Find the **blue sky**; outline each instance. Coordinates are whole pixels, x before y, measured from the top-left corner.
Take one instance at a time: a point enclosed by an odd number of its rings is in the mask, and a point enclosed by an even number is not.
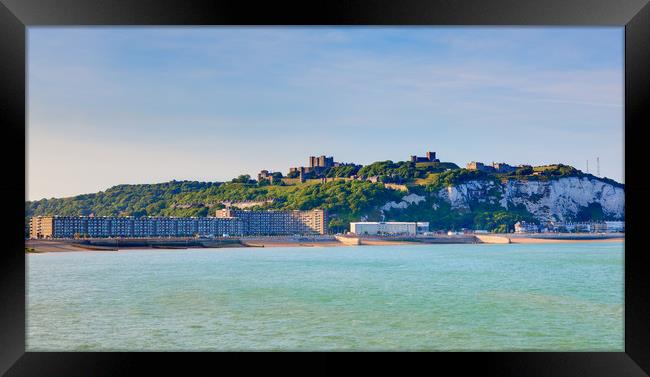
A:
[[[588,159],[590,172],[596,173],[596,158],[600,157],[600,174],[623,182],[623,27],[587,28],[324,27],[64,28],[28,28],[28,54],[27,199],[31,200],[96,192],[121,183],[148,183],[178,180],[223,181],[242,173],[254,175],[261,169],[286,172],[290,166],[306,165],[308,155],[333,155],[336,161],[366,163],[381,160],[405,161],[409,155],[437,151],[439,159],[463,165],[470,161],[544,164],[561,162],[585,170]]]

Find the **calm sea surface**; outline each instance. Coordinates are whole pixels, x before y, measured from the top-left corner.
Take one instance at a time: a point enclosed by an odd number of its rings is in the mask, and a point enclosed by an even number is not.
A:
[[[49,253],[27,255],[27,351],[95,350],[99,351],[160,350],[575,350],[623,351],[624,268],[622,243],[569,243],[563,244],[493,245],[441,245],[315,248],[260,248]]]

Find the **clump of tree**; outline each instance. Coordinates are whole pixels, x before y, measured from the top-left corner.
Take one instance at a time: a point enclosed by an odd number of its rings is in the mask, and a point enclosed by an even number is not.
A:
[[[174,181],[156,184],[118,185],[97,193],[80,195],[66,198],[53,198],[26,202],[26,216],[51,215],[76,216],[93,214],[97,216],[107,216],[128,215],[137,217],[144,216],[159,216],[165,213],[175,214],[182,208],[172,208],[172,204],[178,202],[177,198],[190,194],[201,192],[210,192],[219,188],[223,184],[219,182]],[[190,212],[199,212],[203,210],[199,207],[194,207]]]
[[[507,209],[496,203],[486,203],[475,201],[470,203],[469,208],[457,209],[452,208],[449,202],[440,199],[434,196],[426,195],[426,200],[410,205],[405,209],[393,209],[385,212],[387,220],[400,221],[428,221],[432,230],[456,230],[467,229],[484,230],[503,233],[514,231],[514,224],[518,221],[524,221],[535,222],[534,216],[522,205],[515,206],[511,203]]]
[[[473,229],[480,229],[498,233],[508,233],[514,231],[514,224],[520,221],[535,222],[533,217],[529,214],[520,213],[516,211],[511,211],[502,209],[497,211],[478,211],[474,216],[472,225]]]
[[[349,177],[358,173],[361,167],[360,165],[344,165],[342,166],[337,166],[328,168],[323,171],[321,175],[328,178],[342,178]]]
[[[536,172],[540,172],[542,176],[553,177],[559,177],[584,176],[585,174],[581,171],[571,166],[562,164],[553,164],[551,165],[537,166],[532,169]]]
[[[402,196],[394,190],[387,189],[381,184],[364,181],[346,181],[342,180],[316,184],[292,186],[274,202],[268,205],[272,208],[283,209],[295,209],[304,210],[316,208],[320,208],[332,211],[336,213],[349,213],[360,215],[391,200],[397,200]]]
[[[436,191],[443,188],[464,183],[465,182],[476,180],[495,180],[494,176],[482,171],[462,169],[455,169],[429,175],[426,186],[428,191]]]
[[[164,184],[148,185],[126,185],[116,186],[103,192],[66,198],[26,202],[27,217],[38,215],[66,215],[73,216],[84,215],[109,216],[128,215],[137,217],[146,216],[159,216],[202,217],[207,216],[214,210],[223,206],[222,202],[262,201],[270,199],[274,201],[258,209],[305,209],[324,208],[348,222],[376,209],[391,200],[398,200],[402,195],[394,190],[386,189],[382,184],[365,181],[338,181],[323,183],[290,186],[280,185],[262,185],[246,183],[248,177],[235,182],[214,183],[169,182]]]
[[[383,161],[377,162],[364,166],[359,170],[358,174],[364,177],[387,176],[395,174],[396,170],[401,167],[401,164],[392,162],[394,161],[386,160],[388,161]]]
[[[231,182],[232,183],[254,184],[256,183],[256,181],[251,179],[250,175],[246,174],[244,175],[240,175],[237,177],[232,179]]]
[[[358,171],[358,176],[369,177],[378,177],[380,182],[403,183],[408,183],[419,178],[424,178],[433,173],[437,173],[444,172],[448,170],[457,170],[458,166],[452,163],[436,163],[432,162],[424,163],[417,163],[406,161],[395,162],[389,160],[377,162],[363,167]]]
[[[510,174],[512,175],[521,176],[525,176],[532,175],[534,171],[532,167],[533,166],[525,166],[523,167],[517,167],[515,171]]]
[[[586,221],[598,221],[605,220],[606,217],[603,211],[601,203],[590,203],[585,207],[581,207],[576,214],[575,219],[577,221],[583,222]]]

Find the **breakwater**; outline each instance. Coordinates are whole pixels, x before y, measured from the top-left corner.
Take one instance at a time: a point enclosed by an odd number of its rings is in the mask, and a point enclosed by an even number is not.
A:
[[[259,247],[338,246],[344,245],[331,236],[315,235],[317,236],[284,236],[217,238],[212,239],[179,237],[175,238],[107,238],[81,239],[31,239],[25,241],[25,252],[54,252],[95,250],[100,251],[110,251],[134,249],[189,249],[212,248]]]
[[[208,248],[231,247],[243,246],[239,239],[92,239],[88,240],[67,240],[72,245],[87,249],[108,250],[115,250],[129,248],[156,248],[175,249],[198,248]]]
[[[470,244],[481,243],[474,235],[439,235],[437,236],[362,236],[360,239],[361,244],[370,244],[374,241],[379,242],[414,243],[416,244],[420,243],[425,244]]]
[[[345,245],[354,246],[359,245],[361,244],[360,239],[361,238],[356,237],[340,236],[336,236],[335,239]]]
[[[506,236],[492,235],[479,234],[474,235],[481,243],[498,244],[507,244],[511,243],[511,239]]]

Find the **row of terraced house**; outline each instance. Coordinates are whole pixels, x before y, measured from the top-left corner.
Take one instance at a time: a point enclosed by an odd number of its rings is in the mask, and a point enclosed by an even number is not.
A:
[[[83,216],[35,216],[30,219],[30,238],[34,239],[87,237],[94,238],[118,237],[123,238],[182,237],[213,237],[259,235],[325,234],[328,225],[325,210],[297,211],[263,211],[219,210],[215,217],[105,217]]]

